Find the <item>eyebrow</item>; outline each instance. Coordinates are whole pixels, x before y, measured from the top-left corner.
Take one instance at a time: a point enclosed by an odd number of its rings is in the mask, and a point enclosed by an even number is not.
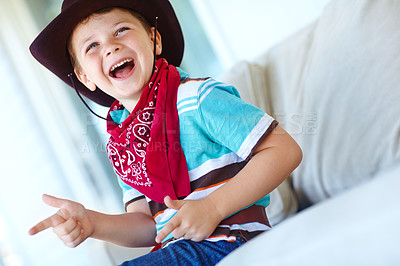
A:
[[[130,22],[126,20],[121,20],[118,22],[114,23],[112,27],[117,27],[119,24],[128,23]]]
[[[86,38],[81,42],[79,43],[82,45],[92,39],[93,39],[94,34],[90,35],[90,36]],[[112,27],[115,27],[119,25],[120,24],[127,22],[128,21],[122,21],[122,20],[118,22],[113,24]]]
[[[79,43],[81,47],[87,42],[91,40],[91,38],[92,40],[94,35],[90,35],[90,36],[86,38],[81,42]]]

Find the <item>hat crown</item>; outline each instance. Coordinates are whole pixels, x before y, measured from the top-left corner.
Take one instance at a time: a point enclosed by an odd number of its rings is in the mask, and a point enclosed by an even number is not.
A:
[[[64,0],[62,6],[61,10],[63,11],[68,8],[80,0]]]

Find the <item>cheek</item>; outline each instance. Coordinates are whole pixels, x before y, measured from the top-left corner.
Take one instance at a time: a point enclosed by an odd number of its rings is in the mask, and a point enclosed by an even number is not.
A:
[[[89,76],[94,77],[104,73],[103,72],[103,71],[101,63],[98,59],[94,58],[92,58],[88,60],[84,60],[86,61],[82,63],[82,67],[86,74],[87,73]]]
[[[147,56],[153,55],[154,51],[154,44],[151,38],[145,38],[147,39],[142,42],[143,46],[142,44],[142,49],[149,55]]]

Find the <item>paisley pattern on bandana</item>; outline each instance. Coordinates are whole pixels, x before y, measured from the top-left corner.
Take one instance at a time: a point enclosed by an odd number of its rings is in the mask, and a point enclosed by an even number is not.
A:
[[[137,116],[135,125],[131,124],[127,127],[126,142],[119,142],[112,138],[111,137],[107,145],[107,152],[115,170],[119,177],[124,181],[140,186],[152,186],[152,183],[147,174],[145,158],[146,152],[150,139],[150,131],[152,124],[154,115],[155,107],[150,107],[155,104],[155,102],[151,102],[150,106],[146,108]],[[131,136],[133,135],[134,141],[131,141]],[[136,158],[142,158],[137,161]]]

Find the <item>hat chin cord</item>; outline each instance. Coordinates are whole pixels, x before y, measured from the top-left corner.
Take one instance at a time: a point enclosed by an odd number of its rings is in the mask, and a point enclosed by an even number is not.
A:
[[[92,109],[83,98],[78,90],[75,85],[75,83],[73,77],[74,74],[73,73],[69,73],[68,76],[70,78],[72,86],[80,99],[89,111],[94,115],[99,118],[108,122],[110,122],[116,125],[118,125],[115,121],[108,119],[99,115],[95,112]],[[154,49],[153,54],[154,56],[152,73],[151,77],[154,74],[156,61],[156,38],[158,17],[156,17],[155,20],[154,42]]]
[[[156,41],[158,25],[158,17],[155,17],[155,23],[154,40],[154,44],[153,53],[154,57],[152,73],[151,77],[152,76],[153,76],[155,70],[155,66],[157,58],[156,51]]]
[[[103,117],[94,112],[91,108],[86,102],[81,95],[77,88],[76,88],[72,73],[69,73],[68,76],[70,79],[73,87],[78,96],[83,103],[90,112],[97,117],[103,120],[113,123],[117,125],[118,124],[114,121]]]

